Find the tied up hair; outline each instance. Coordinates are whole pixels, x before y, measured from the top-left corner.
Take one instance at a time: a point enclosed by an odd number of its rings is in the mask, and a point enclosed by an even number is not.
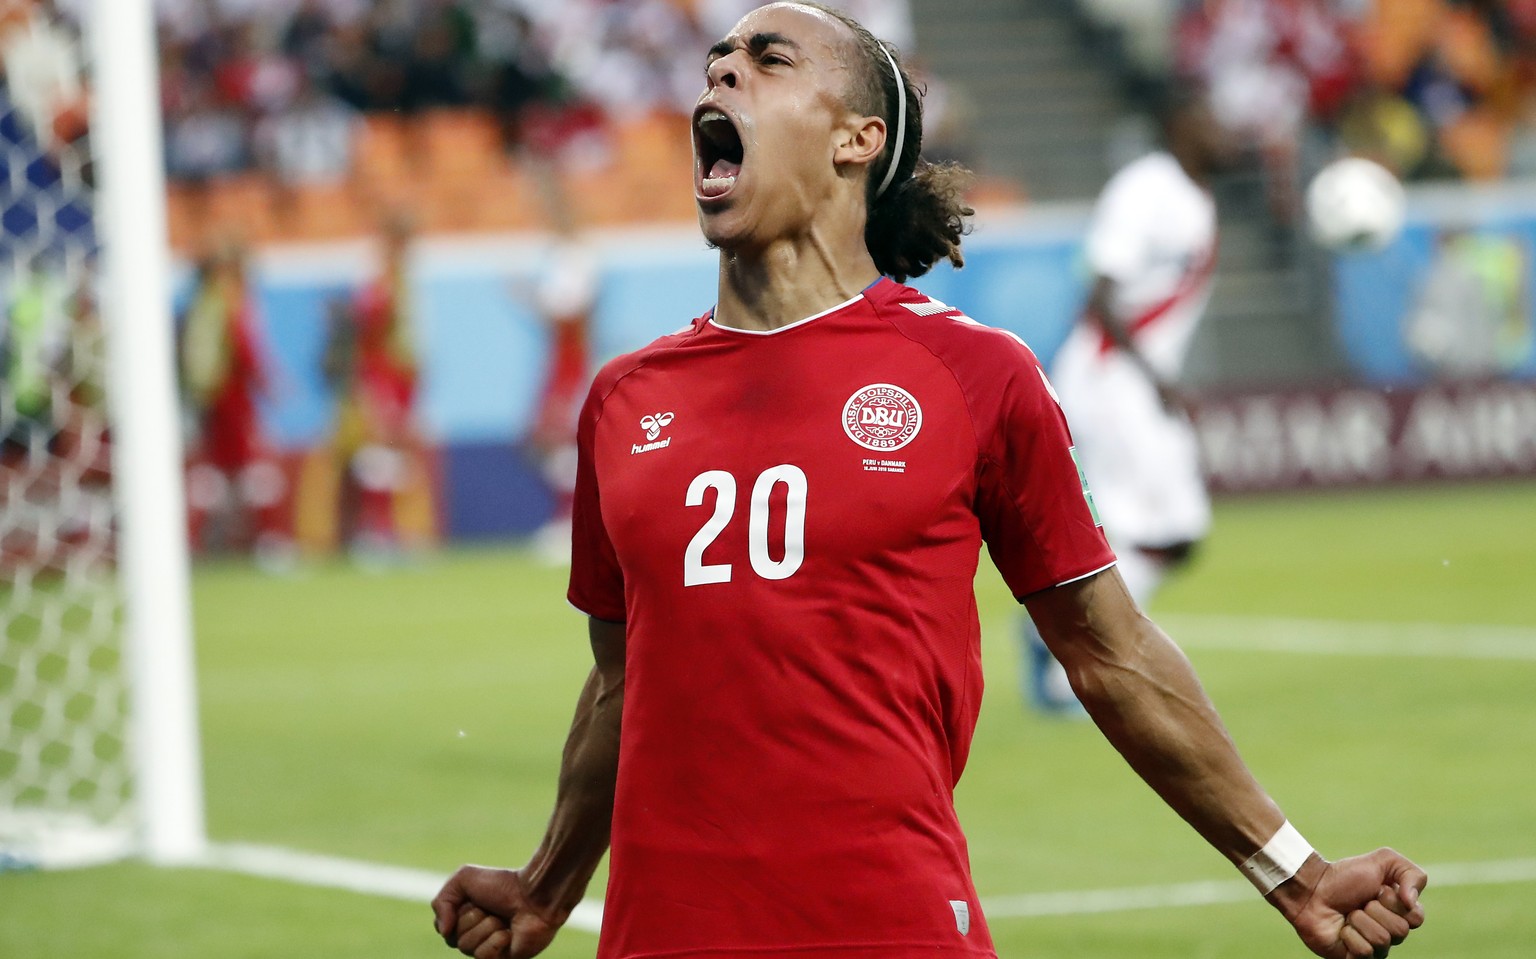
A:
[[[888,133],[885,150],[869,170],[866,198],[868,213],[864,242],[881,273],[901,282],[924,274],[943,258],[958,268],[964,265],[960,239],[970,230],[967,220],[975,211],[965,203],[964,192],[973,180],[972,173],[956,163],[933,164],[921,158],[923,110],[921,92],[903,67],[897,49],[872,35],[862,24],[840,11],[810,0],[796,3],[835,18],[853,32],[858,60],[848,98],[850,107],[867,115],[877,115],[886,121]],[[905,89],[906,135],[896,156],[897,106],[901,99],[897,83]],[[878,187],[895,168],[889,187],[881,194]],[[897,74],[892,73],[891,62],[897,64]]]

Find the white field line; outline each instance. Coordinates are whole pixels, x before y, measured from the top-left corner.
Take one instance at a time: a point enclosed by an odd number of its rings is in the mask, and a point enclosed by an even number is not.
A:
[[[1242,902],[1255,899],[1257,895],[1252,885],[1241,878],[1110,889],[1038,893],[984,898],[982,902],[983,913],[990,918],[1017,918],[1078,915],[1158,908],[1181,907]],[[1425,867],[1430,879],[1430,889],[1453,887],[1536,882],[1536,859],[1508,860],[1434,865]]]
[[[446,875],[418,869],[317,854],[277,847],[242,844],[211,844],[207,854],[197,865],[248,875],[421,903],[429,903],[446,879]],[[595,933],[601,924],[602,903],[588,900],[579,905],[568,919],[569,927]]]
[[[1170,615],[1155,617],[1181,646],[1190,649],[1234,650],[1342,656],[1520,661],[1536,661],[1536,629],[1505,626],[1367,622],[1204,615]]]
[[[434,872],[273,847],[239,844],[214,844],[200,865],[236,873],[422,903],[430,902],[446,877]],[[992,918],[1024,918],[1077,915],[1244,902],[1257,897],[1251,885],[1241,878],[1109,889],[1032,893],[983,898],[983,913]],[[1435,865],[1426,867],[1433,888],[1536,882],[1536,858]],[[568,925],[581,931],[598,932],[602,916],[602,903],[587,899],[571,915]]]
[[[1536,630],[1513,627],[1439,624],[1362,622],[1203,615],[1170,615],[1158,618],[1181,645],[1187,648],[1370,657],[1415,657],[1536,662]],[[233,872],[416,902],[429,902],[446,877],[428,871],[272,847],[241,844],[213,845],[200,865]],[[1124,888],[1023,894],[984,899],[984,912],[996,918],[1073,915],[1247,901],[1254,895],[1250,884],[1236,879]],[[1536,859],[1513,860],[1439,865],[1429,869],[1434,887],[1536,882]],[[572,913],[570,927],[596,933],[602,917],[602,903],[588,899]]]

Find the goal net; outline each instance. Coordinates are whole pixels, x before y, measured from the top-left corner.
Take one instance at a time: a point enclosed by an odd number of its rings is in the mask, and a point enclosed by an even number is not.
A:
[[[101,12],[137,6],[147,27],[148,0],[63,4],[0,0],[0,384],[0,806],[0,869],[83,865],[151,851],[156,752],[183,753],[187,735],[156,744],[139,719],[163,694],[128,677],[149,675],[161,664],[173,682],[190,682],[190,673],[135,635],[162,636],[167,628],[135,597],[133,537],[167,536],[124,517],[165,514],[141,506],[121,487],[143,482],[145,458],[165,466],[164,444],[135,445],[144,434],[143,402],[124,402],[123,391],[141,388],[120,372],[134,361],[115,353],[148,328],[149,349],[170,336],[152,281],[138,308],[109,277],[134,269],[107,225],[108,191],[136,187],[131,155],[108,151],[110,131],[97,130],[88,118],[121,107],[132,89],[106,90],[110,78],[94,76],[86,29],[106,28]],[[200,796],[177,814],[190,821],[173,827],[201,837]],[[171,559],[162,571],[177,603],[176,546],[161,544]],[[142,242],[156,239],[152,217]],[[140,124],[159,129],[153,112]]]

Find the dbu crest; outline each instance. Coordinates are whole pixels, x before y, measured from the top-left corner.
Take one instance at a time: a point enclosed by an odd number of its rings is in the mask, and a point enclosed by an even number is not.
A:
[[[922,424],[922,414],[920,406],[912,395],[900,387],[889,384],[872,384],[861,389],[852,395],[845,404],[842,416],[843,427],[848,436],[860,446],[873,451],[887,452],[903,448],[917,436]]]

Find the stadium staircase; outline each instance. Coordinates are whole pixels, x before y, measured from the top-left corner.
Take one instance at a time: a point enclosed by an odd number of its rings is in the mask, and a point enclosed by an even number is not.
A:
[[[973,163],[988,173],[1010,176],[1023,183],[1031,200],[1093,198],[1108,175],[1106,149],[1117,123],[1130,111],[1116,75],[1100,66],[1068,4],[1043,0],[911,0],[920,59],[963,100],[970,115]]]
[[[969,161],[987,173],[1018,179],[1031,202],[1092,201],[1114,169],[1147,142],[1148,122],[1123,73],[1127,59],[1116,37],[1090,25],[1071,0],[910,0],[921,60],[948,84],[971,118]],[[1275,222],[1264,201],[1262,178],[1254,171],[1227,175],[1215,185],[1221,222],[1220,265],[1211,310],[1189,358],[1188,379],[1208,390],[1314,380],[1334,375],[1339,367],[1328,311],[1328,297],[1315,257],[1291,229]]]

